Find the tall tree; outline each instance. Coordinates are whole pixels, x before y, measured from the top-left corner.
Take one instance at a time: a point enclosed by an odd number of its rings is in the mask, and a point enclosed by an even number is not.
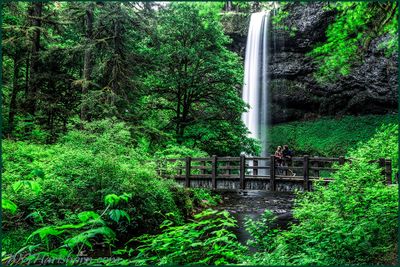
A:
[[[19,91],[19,85],[18,83],[20,70],[21,60],[21,56],[17,53],[14,54],[13,63],[13,80],[12,84],[13,84],[10,100],[9,108],[8,121],[8,126],[7,133],[11,136],[14,129],[14,121],[17,110],[17,95]]]
[[[40,54],[39,56],[40,48],[40,42],[42,19],[43,2],[35,2],[30,5],[28,12],[28,16],[31,22],[30,27],[32,31],[31,41],[30,62],[30,73],[28,85],[26,95],[26,101],[25,105],[27,113],[33,116],[36,112],[37,96],[38,89],[37,76],[39,73],[39,66]]]
[[[92,71],[93,65],[93,56],[92,52],[94,43],[93,36],[94,38],[93,29],[94,19],[94,15],[95,3],[89,3],[86,8],[85,15],[85,27],[86,47],[84,53],[83,77],[82,88],[81,114],[80,115],[82,120],[88,120],[87,111],[88,107],[86,102],[87,100],[87,94],[91,78]]]
[[[167,128],[174,128],[176,141],[182,143],[196,136],[203,130],[205,125],[213,125],[214,129],[208,128],[208,135],[221,140],[226,140],[224,133],[220,130],[224,122],[238,130],[236,133],[244,143],[246,132],[240,119],[241,114],[245,109],[245,105],[240,96],[240,91],[243,71],[239,56],[232,52],[227,50],[226,46],[230,40],[224,35],[218,15],[220,9],[212,5],[204,6],[193,4],[188,9],[188,4],[174,3],[161,11],[156,34],[150,39],[149,49],[145,51],[153,60],[152,64],[155,68],[147,76],[145,82],[158,103],[157,107],[171,112],[171,117]],[[191,128],[190,132],[186,132],[187,128]],[[230,128],[225,126],[225,130]],[[198,131],[193,130],[197,127]]]

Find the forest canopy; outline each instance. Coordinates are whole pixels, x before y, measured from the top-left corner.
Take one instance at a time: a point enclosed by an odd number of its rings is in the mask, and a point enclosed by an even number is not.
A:
[[[237,54],[227,49],[230,39],[224,32],[219,19],[221,4],[189,4],[177,3],[162,5],[154,3],[116,2],[80,3],[76,2],[32,3],[16,2],[6,4],[3,10],[4,100],[3,115],[6,119],[3,134],[10,138],[52,143],[70,127],[82,128],[88,122],[111,117],[127,122],[132,126],[132,139],[148,141],[154,151],[157,146],[173,143],[199,148],[211,154],[225,155],[257,151],[256,141],[247,138],[247,130],[241,120],[241,115],[247,108],[240,96],[243,75],[242,60]]]

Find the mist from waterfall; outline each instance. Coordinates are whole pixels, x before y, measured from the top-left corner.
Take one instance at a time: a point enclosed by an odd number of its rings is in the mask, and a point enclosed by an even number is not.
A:
[[[260,140],[262,145],[261,156],[266,157],[268,154],[268,138],[269,110],[268,84],[269,80],[268,69],[269,43],[269,36],[268,36],[270,24],[270,11],[264,12],[254,13],[251,15],[246,48],[244,81],[242,98],[250,107],[248,112],[242,114],[242,119],[250,132],[250,137]]]

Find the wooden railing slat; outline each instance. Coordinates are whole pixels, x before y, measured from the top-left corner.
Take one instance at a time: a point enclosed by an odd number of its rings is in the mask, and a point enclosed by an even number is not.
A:
[[[273,155],[271,155],[270,160],[270,189],[271,191],[275,191],[276,190],[275,177],[275,156]]]
[[[186,175],[185,183],[186,187],[190,187],[190,175],[191,159],[192,158],[188,157],[186,159],[186,170],[185,177]]]
[[[244,190],[245,188],[245,180],[244,182],[245,174],[245,162],[246,160],[244,155],[241,155],[240,158],[240,172],[239,170],[240,176],[240,189]]]
[[[214,155],[210,158],[193,158],[189,157],[177,159],[165,159],[155,162],[158,175],[165,178],[174,178],[180,180],[184,179],[184,184],[187,188],[191,186],[191,180],[196,179],[202,187],[201,179],[211,180],[211,185],[213,189],[217,189],[217,180],[239,180],[241,190],[246,188],[245,180],[269,181],[271,191],[276,191],[276,181],[303,181],[304,190],[308,191],[311,190],[311,182],[321,179],[326,182],[332,181],[333,177],[320,177],[320,171],[335,172],[340,168],[334,168],[336,161],[341,165],[358,159],[346,158],[342,156],[337,158],[310,157],[308,156],[293,158],[289,166],[276,166],[275,158],[272,154],[269,158],[261,157],[246,157],[244,154],[239,157],[218,157]],[[392,184],[392,162],[390,159],[380,158],[381,159],[368,161],[371,163],[377,162],[382,169],[382,174],[385,178],[386,184]],[[277,174],[275,170],[295,170],[294,176],[282,175]],[[259,175],[258,169],[270,169],[269,174]],[[253,163],[253,166],[247,166],[247,163]],[[246,170],[252,170],[247,176]],[[259,164],[266,164],[269,166],[259,166]],[[393,181],[397,184],[397,178]],[[231,162],[237,162],[236,164]]]
[[[309,174],[309,157],[307,154],[305,157],[304,155],[303,167],[304,185],[304,191],[310,191]]]
[[[216,179],[217,173],[217,157],[218,156],[214,155],[212,157],[212,188],[214,191],[217,187]]]

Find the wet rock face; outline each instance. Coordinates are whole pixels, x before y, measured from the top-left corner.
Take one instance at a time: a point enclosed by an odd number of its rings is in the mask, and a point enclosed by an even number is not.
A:
[[[397,54],[391,57],[386,57],[380,47],[381,43],[387,41],[388,36],[382,36],[371,41],[365,60],[354,67],[349,75],[338,79],[334,84],[326,85],[319,85],[313,76],[318,67],[307,54],[319,43],[326,41],[326,32],[328,25],[335,20],[335,12],[324,9],[324,3],[310,3],[291,3],[285,6],[285,10],[289,15],[279,24],[272,27],[269,64],[269,72],[271,80],[269,89],[271,93],[272,109],[272,123],[277,123],[314,118],[326,115],[340,115],[351,114],[355,115],[370,114],[385,114],[397,111],[397,82],[398,71],[397,66]],[[230,49],[236,52],[244,58],[249,18],[241,14],[227,14],[223,22],[227,34],[233,39]]]
[[[228,47],[230,50],[235,52],[240,55],[244,60],[245,56],[245,50],[247,39],[247,35],[250,18],[250,16],[248,13],[232,12],[226,12],[222,14],[221,21],[224,28],[224,31],[232,40]]]
[[[317,44],[326,40],[325,32],[329,24],[334,20],[335,12],[324,10],[324,3],[291,3],[284,8],[290,15],[281,22],[287,27],[285,31],[277,27],[273,28],[271,39],[270,75],[271,79],[270,88],[272,103],[272,122],[277,123],[318,117],[322,115],[338,115],[351,114],[355,115],[370,114],[384,114],[397,111],[397,55],[387,58],[379,47],[380,43],[384,42],[389,37],[385,36],[372,40],[364,61],[353,67],[351,73],[347,76],[339,78],[334,84],[322,86],[312,77],[317,68],[310,58],[306,54],[312,50]]]
[[[276,47],[277,51],[283,50],[284,51],[304,53],[310,51],[310,47],[319,42],[322,42],[326,40],[325,32],[327,25],[333,21],[335,11],[327,11],[323,9],[325,3],[291,3],[284,7],[284,10],[289,12],[289,16],[283,19],[282,23],[288,30],[284,30],[279,27],[275,27],[273,30],[277,40]]]

